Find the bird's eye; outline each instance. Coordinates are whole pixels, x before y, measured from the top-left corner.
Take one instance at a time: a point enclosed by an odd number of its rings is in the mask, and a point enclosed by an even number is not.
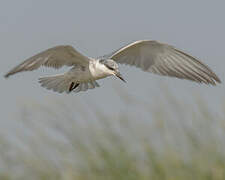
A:
[[[114,68],[113,68],[109,66],[107,66],[107,68],[113,71],[114,71]]]

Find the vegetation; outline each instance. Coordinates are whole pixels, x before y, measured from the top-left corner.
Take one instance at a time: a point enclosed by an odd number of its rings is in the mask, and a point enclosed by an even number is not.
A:
[[[225,113],[218,114],[209,109],[202,99],[196,98],[196,103],[195,107],[182,103],[170,94],[166,93],[166,102],[157,102],[154,106],[143,102],[137,101],[131,97],[123,97],[124,104],[132,102],[137,106],[142,109],[143,117],[133,113],[122,112],[118,115],[114,115],[102,112],[97,107],[93,111],[83,112],[84,107],[80,107],[80,104],[71,102],[57,102],[55,106],[34,105],[30,105],[22,110],[21,131],[18,130],[16,139],[11,140],[4,135],[0,135],[0,180],[22,179],[45,180],[74,180],[113,180],[118,179],[123,180],[188,180],[192,179],[203,180],[225,180]],[[225,112],[225,108],[221,106],[221,112]],[[73,109],[77,109],[76,113]],[[77,114],[79,110],[79,117]]]

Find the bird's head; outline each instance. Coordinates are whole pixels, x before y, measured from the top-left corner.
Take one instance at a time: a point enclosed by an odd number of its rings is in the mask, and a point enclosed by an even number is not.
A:
[[[126,82],[122,76],[119,71],[118,65],[114,60],[110,59],[101,59],[103,60],[99,60],[99,63],[103,65],[104,65],[104,72],[105,70],[108,74],[113,75],[117,77],[123,81]]]

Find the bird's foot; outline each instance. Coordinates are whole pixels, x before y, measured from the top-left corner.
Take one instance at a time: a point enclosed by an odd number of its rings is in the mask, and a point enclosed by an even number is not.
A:
[[[70,85],[69,90],[70,93],[72,91],[79,86],[79,83],[76,83],[76,85],[73,81]]]

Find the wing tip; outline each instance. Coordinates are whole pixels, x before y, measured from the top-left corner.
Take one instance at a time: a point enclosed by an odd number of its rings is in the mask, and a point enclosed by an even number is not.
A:
[[[19,72],[20,72],[20,71],[17,67],[13,69],[4,75],[4,76],[6,79],[10,77],[10,76],[15,74]]]
[[[10,78],[8,77],[12,75],[12,74],[13,73],[9,72],[5,74],[4,77],[4,78],[8,79],[6,78]]]
[[[196,58],[178,49],[173,47],[174,50],[179,53],[190,58],[191,59],[196,63],[195,66],[197,65],[202,66],[200,67],[205,69],[198,69],[208,77],[204,77],[204,79],[207,81],[202,83],[208,84],[212,84],[210,85],[216,86],[217,84],[221,84],[222,82],[218,76],[205,64],[200,61]]]
[[[213,79],[219,84],[223,83],[222,82],[218,76],[214,73],[213,74]]]
[[[207,68],[208,72],[208,73],[205,74],[209,77],[208,78],[207,80],[209,84],[216,86],[217,84],[221,84],[222,82],[218,76],[210,69],[206,66],[208,69]]]
[[[208,79],[204,79],[207,81],[205,81],[200,82],[208,85],[210,85],[215,86],[222,83],[222,82],[216,75],[214,76],[209,76]]]

